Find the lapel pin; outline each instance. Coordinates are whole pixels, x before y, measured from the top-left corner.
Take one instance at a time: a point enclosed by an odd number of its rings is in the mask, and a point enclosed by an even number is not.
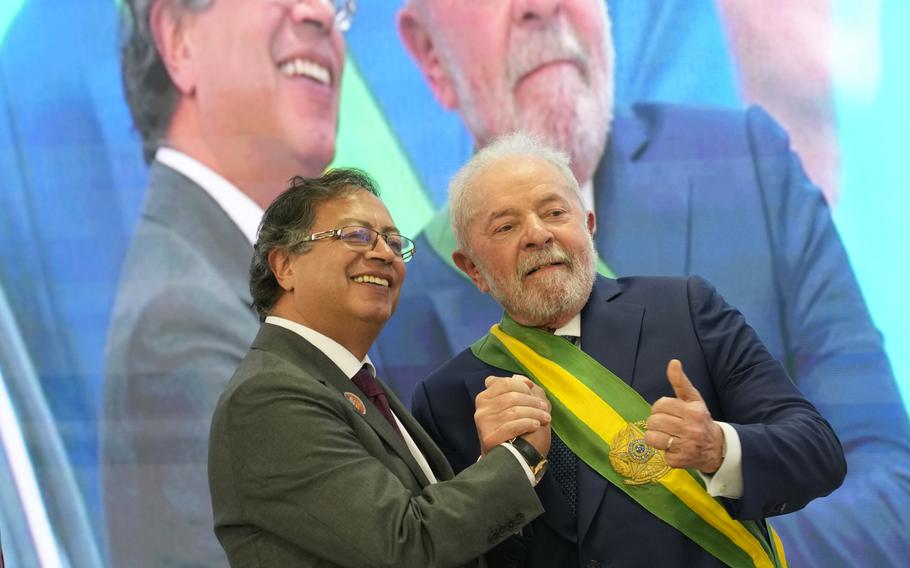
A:
[[[343,395],[354,407],[360,414],[365,415],[366,413],[366,408],[364,404],[360,398],[355,394],[351,392],[344,392]]]

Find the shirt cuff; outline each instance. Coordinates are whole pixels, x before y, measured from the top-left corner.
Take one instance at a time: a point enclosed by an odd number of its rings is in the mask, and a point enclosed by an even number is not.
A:
[[[740,499],[743,494],[742,459],[741,443],[737,431],[729,424],[722,422],[717,422],[724,434],[725,453],[720,466],[716,472],[709,475],[698,472],[706,484],[706,489],[711,497],[722,497],[734,499]]]
[[[525,472],[532,486],[536,486],[535,477],[530,467],[525,459],[511,443],[502,443],[500,445],[506,448],[513,454],[520,464]]]

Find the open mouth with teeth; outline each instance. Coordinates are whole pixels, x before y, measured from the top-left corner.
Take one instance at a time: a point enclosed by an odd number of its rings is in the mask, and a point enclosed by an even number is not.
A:
[[[279,65],[279,70],[282,75],[289,77],[302,77],[316,82],[323,85],[330,86],[332,83],[332,74],[329,69],[311,60],[302,58],[295,58],[284,62]]]
[[[362,275],[351,278],[354,282],[361,283],[376,285],[388,288],[389,286],[389,281],[385,279],[376,276],[368,275]]]

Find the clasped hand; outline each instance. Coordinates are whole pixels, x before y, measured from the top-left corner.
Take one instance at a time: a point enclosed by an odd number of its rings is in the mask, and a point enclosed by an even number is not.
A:
[[[499,377],[489,376],[485,381],[486,389],[475,397],[475,411],[474,418],[483,455],[499,444],[521,436],[530,443],[543,455],[548,454],[551,438],[550,417],[550,404],[541,388],[525,377],[517,375],[510,377]]]

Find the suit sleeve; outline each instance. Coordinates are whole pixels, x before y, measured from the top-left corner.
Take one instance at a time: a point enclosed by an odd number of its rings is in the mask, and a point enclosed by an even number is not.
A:
[[[231,398],[227,406],[227,429],[230,433],[232,482],[213,487],[213,500],[218,492],[236,490],[236,498],[251,523],[275,534],[314,555],[342,566],[403,567],[459,566],[478,557],[542,513],[542,508],[518,461],[504,448],[497,448],[451,480],[429,485],[417,493],[401,480],[410,475],[400,459],[383,446],[373,430],[351,410],[337,392],[313,380],[289,382],[281,377],[264,375],[247,382]]]
[[[829,421],[842,442],[850,470],[842,489],[829,497],[812,503],[805,511],[776,520],[793,565],[819,562],[882,565],[901,565],[910,553],[910,517],[902,513],[910,506],[910,427],[878,330],[874,327],[823,195],[809,183],[796,157],[789,150],[786,135],[758,108],[749,112],[749,133],[758,178],[765,202],[778,291],[783,301],[788,370],[801,391]],[[863,546],[847,546],[862,535]]]
[[[830,426],[796,388],[781,365],[767,351],[741,313],[727,304],[709,284],[700,278],[694,277],[688,281],[689,306],[696,334],[718,394],[722,415],[714,418],[730,423],[739,434],[742,450],[743,495],[741,499],[727,501],[736,518],[758,519],[801,509],[812,499],[828,494],[840,485],[846,472],[842,448]]]

